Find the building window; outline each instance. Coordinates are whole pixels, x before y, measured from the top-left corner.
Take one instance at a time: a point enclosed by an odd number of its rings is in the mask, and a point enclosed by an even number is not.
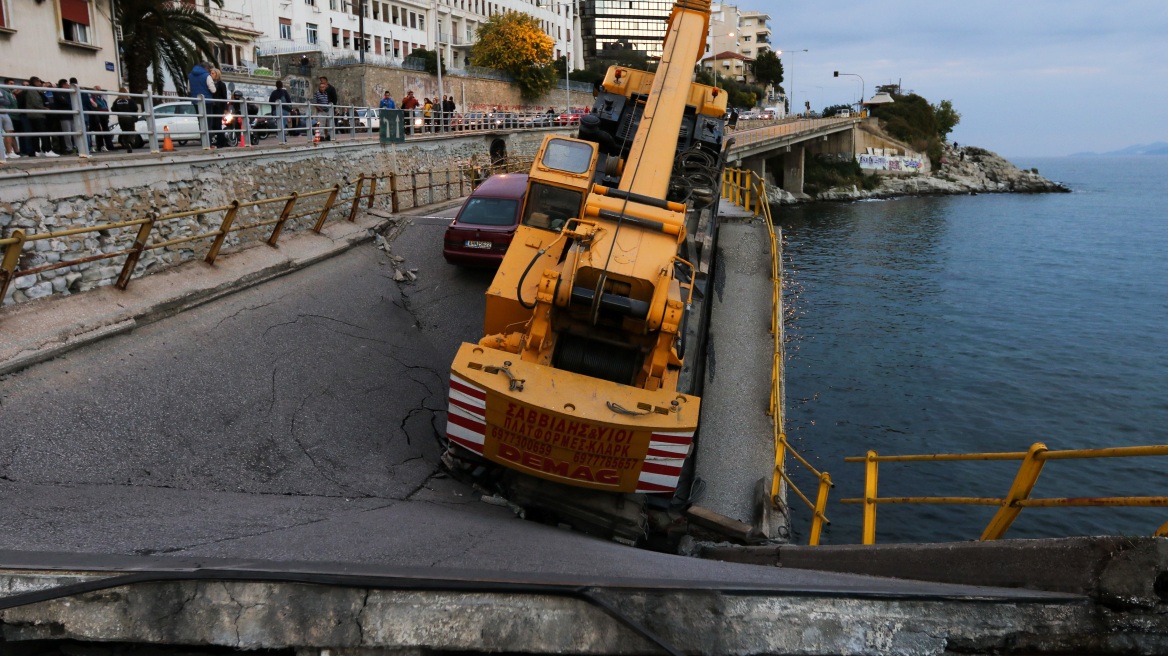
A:
[[[743,41],[746,42],[751,42],[752,38],[750,35],[744,35],[743,37]]]
[[[399,8],[396,6],[392,6],[392,23],[396,25],[400,24],[399,19]]]
[[[316,7],[316,0],[305,0],[305,4],[308,5]]]
[[[330,0],[329,5],[330,6],[330,10],[336,11],[338,7],[338,0]]]
[[[0,28],[11,28],[8,19],[8,11],[6,6],[7,0],[0,0]]]
[[[424,14],[417,14],[417,29],[421,30],[425,30],[424,19]]]
[[[306,29],[306,39],[309,44],[318,44],[318,24],[306,23],[305,27]]]
[[[343,30],[342,33],[343,34],[342,41],[342,47],[347,50],[351,47],[350,30]]]
[[[409,27],[417,29],[417,15],[413,12],[409,12]]]
[[[291,20],[286,18],[279,18],[279,35],[281,39],[288,40],[292,40],[292,31]]]
[[[60,0],[59,4],[61,19],[61,38],[65,41],[84,44],[93,45],[93,32],[91,26],[91,7],[88,0]]]
[[[340,48],[340,32],[339,28],[332,28],[332,48]]]

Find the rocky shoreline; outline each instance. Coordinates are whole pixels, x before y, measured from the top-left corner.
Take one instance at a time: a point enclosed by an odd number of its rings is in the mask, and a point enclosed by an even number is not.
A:
[[[1033,170],[1023,170],[995,153],[981,148],[968,146],[957,148],[947,143],[942,155],[941,166],[930,174],[900,177],[890,176],[882,177],[880,187],[870,190],[839,187],[826,190],[813,197],[807,195],[797,196],[768,183],[767,190],[770,201],[777,204],[792,204],[819,201],[847,201],[901,197],[906,196],[951,195],[986,193],[1067,193],[1071,190],[1059,183],[1048,180]]]

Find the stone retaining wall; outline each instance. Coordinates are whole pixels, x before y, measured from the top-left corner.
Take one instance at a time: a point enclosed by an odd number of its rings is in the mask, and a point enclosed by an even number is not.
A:
[[[518,133],[482,133],[417,140],[394,147],[367,141],[261,150],[218,151],[214,154],[181,155],[155,159],[111,162],[107,160],[80,167],[15,171],[0,177],[0,237],[9,237],[14,229],[24,230],[26,236],[140,219],[155,211],[162,215],[282,196],[343,185],[328,221],[346,220],[359,174],[400,173],[398,189],[408,189],[416,172],[456,171],[473,163],[485,163],[492,141],[502,139],[510,156],[533,156],[548,129]],[[88,262],[17,278],[2,301],[6,304],[50,296],[77,293],[116,282],[125,257],[119,256],[110,259]],[[35,241],[25,246],[18,270],[77,260],[127,249],[136,237],[137,225]],[[213,240],[205,238],[144,252],[134,271],[135,277],[205,255]],[[216,212],[156,222],[150,244],[217,230],[225,213]],[[298,202],[294,215],[316,208],[312,215],[289,221],[283,233],[310,230],[327,196],[323,195]],[[239,210],[234,225],[248,225],[279,216],[283,202]],[[271,226],[230,233],[223,250],[268,239]],[[419,193],[418,204],[437,202],[459,195],[458,174],[451,173],[452,188]],[[413,207],[413,193],[399,195],[400,209]],[[375,199],[375,207],[390,208],[389,195]],[[434,173],[433,182],[446,182],[445,174]],[[417,175],[419,185],[427,184],[428,176]],[[377,192],[388,192],[383,181]]]

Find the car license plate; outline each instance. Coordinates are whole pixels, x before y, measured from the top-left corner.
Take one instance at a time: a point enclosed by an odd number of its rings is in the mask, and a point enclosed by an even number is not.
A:
[[[481,249],[488,249],[492,248],[492,242],[488,241],[478,241],[469,240],[465,241],[466,248]]]

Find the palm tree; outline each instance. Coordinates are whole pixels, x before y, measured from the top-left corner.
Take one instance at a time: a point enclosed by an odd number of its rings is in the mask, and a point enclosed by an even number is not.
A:
[[[129,91],[142,94],[152,80],[155,90],[163,87],[163,71],[169,73],[180,93],[185,93],[187,71],[200,59],[215,60],[209,36],[222,42],[223,34],[214,21],[191,5],[177,0],[120,0],[117,4],[117,20],[123,35],[121,42]],[[210,0],[221,8],[224,0]],[[150,70],[153,74],[153,80],[148,79]]]

